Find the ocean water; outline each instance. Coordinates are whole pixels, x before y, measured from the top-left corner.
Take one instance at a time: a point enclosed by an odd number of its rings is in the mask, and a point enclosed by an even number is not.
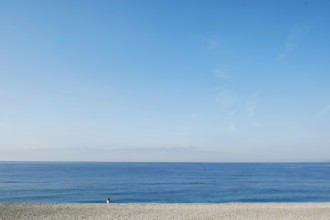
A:
[[[111,197],[111,202],[118,203],[155,202],[160,203],[209,203],[244,202],[330,202],[330,163],[125,163],[55,162],[0,162],[0,202],[67,202],[90,203],[105,203],[107,198]]]

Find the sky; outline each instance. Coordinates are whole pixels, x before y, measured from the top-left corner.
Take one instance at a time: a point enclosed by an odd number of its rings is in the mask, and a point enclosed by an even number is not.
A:
[[[183,162],[317,162],[330,161],[330,1],[276,0],[219,0],[215,1],[171,0],[108,0],[104,1],[70,0],[11,1],[1,0],[0,5],[0,161],[108,161]]]

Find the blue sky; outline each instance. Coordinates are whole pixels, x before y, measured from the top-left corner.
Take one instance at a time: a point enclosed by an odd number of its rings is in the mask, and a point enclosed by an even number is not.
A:
[[[330,155],[330,1],[171,1],[119,1],[0,1],[0,160],[101,161],[192,161],[235,162],[330,161]]]

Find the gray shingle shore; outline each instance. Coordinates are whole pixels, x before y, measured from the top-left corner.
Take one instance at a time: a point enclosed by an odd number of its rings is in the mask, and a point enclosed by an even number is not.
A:
[[[50,219],[132,219],[136,220],[141,219],[145,220],[148,219],[209,219],[287,219],[330,219],[330,203],[226,203],[212,204],[208,203],[176,204],[152,203],[113,203],[109,204],[63,203],[0,203],[0,220],[19,219],[41,219],[45,220]]]

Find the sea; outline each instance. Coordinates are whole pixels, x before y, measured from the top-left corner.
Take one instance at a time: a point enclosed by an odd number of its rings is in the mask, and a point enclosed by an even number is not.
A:
[[[330,163],[134,163],[90,162],[0,162],[0,202],[39,202],[62,203],[105,203],[109,196],[112,203],[209,203],[250,202],[330,202]]]

